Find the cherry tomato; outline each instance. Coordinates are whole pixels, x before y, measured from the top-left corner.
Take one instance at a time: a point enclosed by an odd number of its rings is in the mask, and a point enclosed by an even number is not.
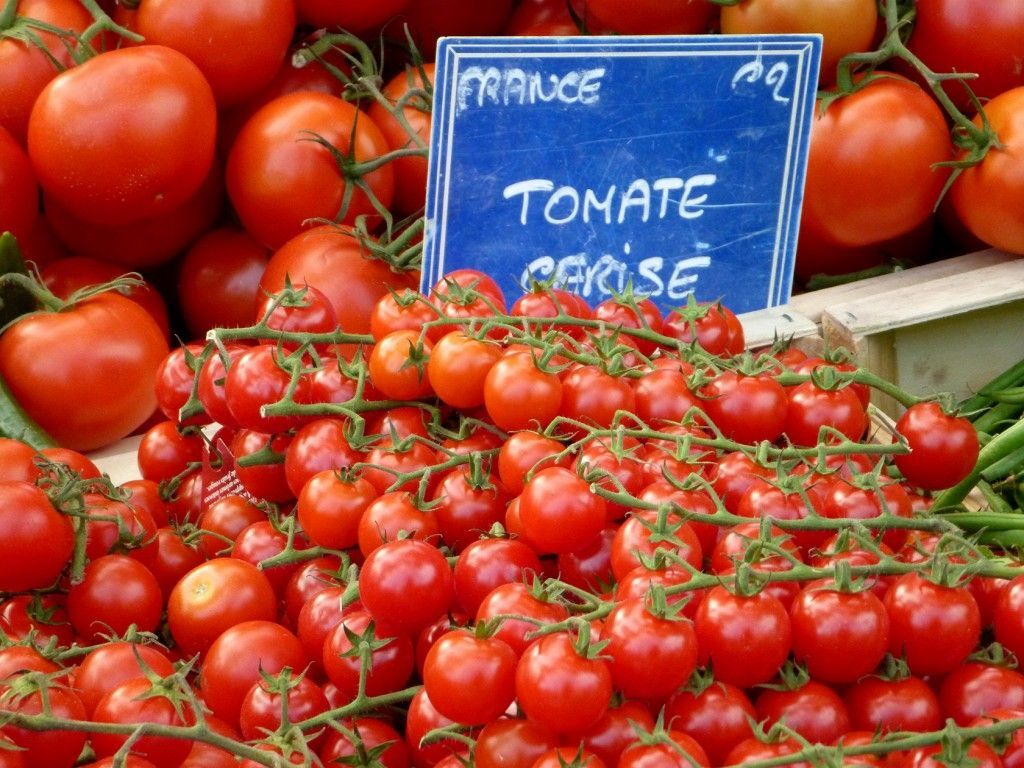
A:
[[[910,453],[896,455],[893,460],[909,483],[927,490],[937,490],[952,487],[970,474],[976,464],[980,448],[977,433],[970,421],[966,418],[947,415],[937,402],[925,402],[912,405],[897,421],[896,430],[907,442]]]
[[[359,573],[360,598],[363,604],[380,626],[389,632],[412,633],[426,626],[445,613],[452,600],[452,573],[446,559],[436,547],[416,539],[400,539],[384,543],[368,555]]]
[[[484,724],[502,715],[516,697],[516,671],[518,658],[510,646],[501,639],[494,637],[477,637],[470,631],[456,630],[445,634],[436,641],[427,654],[423,672],[424,687],[433,704],[441,714],[457,722],[470,725]]]
[[[0,481],[0,564],[0,590],[8,593],[44,588],[53,585],[70,560],[74,545],[74,536],[70,519],[59,513],[42,490],[30,482],[18,480]]]
[[[612,692],[611,673],[606,662],[599,658],[584,658],[575,647],[573,637],[564,631],[539,637],[522,654],[516,672],[516,694],[519,706],[528,718],[551,730],[574,732],[582,731],[594,725],[603,716],[609,705]]]

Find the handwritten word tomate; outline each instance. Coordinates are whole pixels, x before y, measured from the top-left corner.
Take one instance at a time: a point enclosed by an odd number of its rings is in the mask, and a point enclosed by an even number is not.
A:
[[[586,223],[597,222],[622,224],[629,219],[647,222],[653,218],[665,219],[671,216],[686,219],[694,219],[703,215],[708,196],[704,190],[714,185],[717,180],[716,174],[702,173],[687,178],[677,177],[663,177],[652,180],[636,179],[624,187],[613,185],[598,191],[588,188],[580,190],[568,185],[556,186],[552,180],[540,178],[526,179],[509,184],[502,190],[505,200],[521,198],[519,222],[525,226],[531,219],[531,211],[541,216],[547,224],[564,225],[580,220]]]
[[[459,112],[473,106],[482,108],[488,105],[521,106],[554,102],[570,105],[592,105],[598,103],[601,80],[606,71],[603,67],[571,70],[560,74],[526,70],[519,68],[507,68],[470,66],[458,74],[456,98]]]

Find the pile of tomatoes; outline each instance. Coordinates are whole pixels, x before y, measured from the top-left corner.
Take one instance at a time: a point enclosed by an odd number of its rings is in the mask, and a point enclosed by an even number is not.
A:
[[[244,326],[253,322],[262,290],[279,291],[285,273],[304,274],[314,285],[339,286],[332,297],[346,331],[363,332],[372,303],[391,288],[416,284],[426,172],[433,54],[438,35],[725,34],[820,32],[824,37],[821,108],[815,117],[797,264],[798,280],[992,246],[1024,252],[1018,128],[1024,82],[1019,63],[1024,10],[1015,0],[951,0],[877,5],[873,0],[744,0],[738,3],[595,0],[362,0],[337,4],[320,0],[200,0],[185,8],[173,0],[10,0],[0,12],[0,228],[14,233],[26,258],[58,297],[134,269],[147,279],[129,294],[149,312],[163,335],[198,340],[212,327]],[[64,445],[89,451],[139,427],[153,402],[132,391],[103,398],[103,380],[153,381],[152,344],[143,341],[138,355],[81,386],[104,424],[61,426],[66,392],[53,388],[58,366],[24,369],[24,348],[0,352],[0,371],[29,410]],[[85,331],[53,356],[69,369],[86,370],[90,350],[107,347],[110,333]],[[315,227],[326,220],[353,228],[351,238],[326,245]],[[140,324],[119,310],[110,321],[131,337]],[[941,193],[960,159],[980,163],[958,173],[936,214]],[[33,342],[47,344],[70,333],[54,323]],[[947,77],[950,72],[978,74],[964,80]]]
[[[405,766],[668,766],[758,764],[809,766],[825,756],[839,765],[932,766],[967,755],[984,766],[1016,766],[1024,755],[1024,678],[1009,662],[1024,650],[1024,572],[1011,556],[979,547],[932,506],[976,469],[979,441],[969,421],[911,396],[891,438],[869,439],[869,387],[894,388],[840,359],[809,358],[792,348],[745,353],[742,328],[725,306],[690,303],[663,316],[649,300],[627,295],[592,308],[572,294],[541,285],[510,304],[485,274],[466,270],[446,276],[430,295],[395,290],[374,304],[368,335],[342,331],[325,292],[300,284],[268,297],[256,325],[214,331],[206,344],[180,347],[163,359],[155,388],[165,419],[145,431],[137,452],[141,478],[114,488],[83,455],[67,449],[42,455],[15,440],[0,441],[0,629],[0,734],[25,751],[0,751],[1,765],[72,767],[84,752],[91,766],[371,765]]]

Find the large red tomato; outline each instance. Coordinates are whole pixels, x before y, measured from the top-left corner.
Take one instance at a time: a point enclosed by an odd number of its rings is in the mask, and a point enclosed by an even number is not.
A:
[[[942,111],[929,95],[914,83],[887,73],[854,93],[831,103],[823,114],[817,111],[812,131],[801,226],[801,238],[807,233],[836,245],[855,246],[884,241],[911,230],[930,217],[948,173],[933,169],[933,164],[952,159],[951,140]]]
[[[162,46],[146,45],[109,51],[60,74],[46,86],[33,107],[28,129],[28,149],[42,189],[80,218],[104,224],[126,224],[176,209],[198,190],[211,167],[215,147],[216,107],[210,87],[194,64],[182,54]]]
[[[950,198],[954,211],[971,233],[990,245],[1015,253],[1024,253],[1024,223],[1019,215],[1024,199],[1024,86],[1007,91],[985,104],[985,113],[1002,146],[990,149],[981,163],[963,171],[951,187]],[[981,125],[980,117],[975,117],[974,124]]]
[[[45,311],[23,317],[0,336],[0,371],[14,395],[31,416],[62,445],[81,451],[94,450],[124,437],[138,427],[156,410],[156,372],[168,350],[167,340],[151,316],[131,299],[108,291],[59,311]]]
[[[842,57],[854,52],[870,50],[878,21],[875,0],[749,0],[733,5],[723,6],[721,10],[721,29],[725,34],[820,33],[824,37],[821,63],[821,81],[834,82],[836,65]]]
[[[939,73],[969,73],[978,75],[965,81],[981,100],[991,98],[1009,89],[1024,85],[1024,70],[1021,66],[1021,41],[1024,37],[1024,5],[1016,0],[920,0],[916,4],[916,12],[909,46],[930,68]],[[946,91],[961,108],[969,107],[970,101],[965,88],[953,82],[944,85]]]
[[[414,286],[412,277],[395,272],[384,262],[364,254],[358,241],[345,230],[325,225],[301,233],[289,241],[276,252],[267,266],[261,281],[261,289],[269,294],[283,290],[287,276],[293,285],[308,284],[320,289],[330,300],[336,310],[341,328],[349,333],[368,333],[370,329],[370,317],[376,302],[391,290]]]
[[[0,37],[0,126],[8,130],[19,141],[24,143],[31,109],[40,92],[59,73],[50,56],[63,68],[72,65],[71,51],[57,34],[30,27],[42,44],[41,48],[13,35]],[[30,19],[73,33],[80,33],[93,21],[90,12],[77,0],[21,0],[15,3],[15,12],[23,26]]]
[[[257,111],[241,129],[229,154],[227,166],[227,184],[229,196],[245,228],[267,245],[276,248],[302,231],[308,219],[319,218],[350,224],[360,215],[375,213],[375,207],[366,190],[356,186],[342,167],[350,162],[366,162],[387,153],[388,145],[380,130],[368,115],[342,99],[320,92],[295,92],[275,99]],[[371,191],[379,206],[386,207],[392,202],[394,178],[392,167],[387,164],[362,176],[361,183]]]
[[[191,0],[187,3],[170,0],[145,0],[139,4],[136,25],[137,30],[150,43],[167,46],[184,54],[197,65],[211,86],[220,107],[232,105],[256,93],[274,77],[291,42],[295,21],[295,10],[293,0]],[[239,42],[244,40],[244,48],[239,48]]]

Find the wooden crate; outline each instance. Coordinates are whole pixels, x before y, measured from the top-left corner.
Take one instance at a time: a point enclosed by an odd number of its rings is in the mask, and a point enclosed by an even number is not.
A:
[[[990,379],[1024,357],[1024,261],[993,249],[850,285],[846,291],[830,290],[832,294],[813,298],[821,308],[819,316],[822,337],[828,346],[851,349],[860,364],[916,395],[950,392],[960,399],[971,394]],[[874,403],[893,418],[901,411],[892,398],[875,393]],[[815,315],[810,294],[793,302],[808,315]]]

